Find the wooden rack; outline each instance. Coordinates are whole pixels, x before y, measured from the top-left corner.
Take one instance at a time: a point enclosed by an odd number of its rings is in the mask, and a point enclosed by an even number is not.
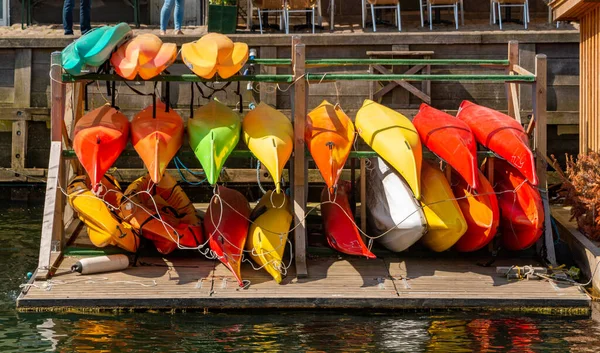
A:
[[[235,76],[225,81],[249,81],[291,84],[292,116],[294,127],[294,151],[290,165],[290,180],[292,188],[293,211],[296,227],[294,232],[296,273],[299,277],[308,276],[306,260],[306,239],[307,155],[304,141],[305,121],[308,111],[309,82],[323,82],[336,80],[389,81],[458,81],[505,82],[508,101],[508,114],[521,122],[518,96],[520,85],[531,85],[533,100],[533,118],[526,131],[531,132],[535,129],[534,148],[540,185],[546,217],[545,222],[546,234],[539,244],[545,245],[548,263],[554,264],[555,260],[548,199],[546,173],[546,102],[547,72],[546,55],[538,54],[535,58],[535,72],[531,73],[519,65],[518,43],[508,42],[508,59],[496,60],[401,59],[306,59],[306,48],[299,36],[292,36],[291,59],[254,59],[251,63],[268,66],[287,66],[292,68],[292,75],[269,75]],[[124,81],[117,75],[92,74],[75,77],[61,72],[60,52],[52,53],[51,68],[51,93],[52,97],[51,120],[51,143],[38,268],[35,274],[35,280],[47,279],[62,259],[68,238],[83,226],[68,206],[61,187],[66,187],[69,176],[82,171],[71,150],[72,127],[83,114],[83,83],[91,80],[114,81]],[[461,75],[447,75],[425,74],[414,75],[392,74],[335,74],[312,73],[307,70],[314,67],[331,67],[346,65],[472,65],[502,69],[503,74]],[[150,80],[169,82],[210,82],[195,75],[161,75]],[[373,151],[354,151],[350,157],[361,159],[361,172],[365,170],[365,159],[377,156]],[[362,228],[366,227],[366,208],[361,207]],[[365,179],[363,176],[360,187],[363,202],[365,194]],[[248,156],[247,150],[235,153]]]

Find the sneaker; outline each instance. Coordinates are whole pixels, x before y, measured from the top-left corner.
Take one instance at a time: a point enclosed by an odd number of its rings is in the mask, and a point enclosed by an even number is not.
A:
[[[74,35],[74,32],[70,31],[66,31],[65,30],[64,35]]]
[[[175,34],[178,35],[183,35],[184,33],[180,30],[176,30]]]
[[[164,36],[166,35],[166,31],[162,30],[160,30],[159,35]]]

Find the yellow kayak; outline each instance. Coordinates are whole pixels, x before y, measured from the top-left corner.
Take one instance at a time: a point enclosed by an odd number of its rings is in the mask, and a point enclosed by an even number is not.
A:
[[[266,270],[275,280],[279,284],[282,280],[282,272],[283,264],[282,260],[286,247],[290,227],[292,220],[289,201],[284,193],[276,194],[271,190],[266,193],[259,202],[249,217],[254,220],[250,228],[248,237],[245,246],[253,261]]]
[[[418,201],[421,197],[420,186],[420,179],[422,159],[422,148],[418,133],[411,121],[401,114],[380,104],[367,99],[357,114],[355,124],[360,135],[366,143],[396,170],[408,184]]]
[[[421,239],[422,243],[427,247],[436,252],[441,252],[450,248],[460,239],[467,229],[467,224],[444,173],[427,162],[424,162],[422,166],[422,197],[421,202],[423,206],[423,210],[428,224],[428,231]]]
[[[231,41],[227,36],[216,33],[210,33],[205,35],[197,41],[183,44],[181,50],[182,58],[187,67],[199,76],[208,79],[212,78],[218,73],[221,78],[228,78],[238,73],[244,65],[248,59],[248,45],[245,43]]]
[[[139,245],[139,237],[133,230],[130,224],[119,219],[109,208],[118,209],[117,204],[117,197],[122,194],[119,184],[111,177],[106,174],[101,181],[100,197],[95,196],[90,189],[90,180],[85,175],[74,177],[67,189],[68,201],[72,208],[77,212],[79,217],[88,228],[88,235],[92,243],[98,247],[103,247],[111,245],[119,247],[130,252],[136,252]]]
[[[261,102],[255,109],[249,112],[243,120],[242,125],[244,135],[244,139],[249,149],[254,155],[268,170],[275,183],[277,193],[281,193],[281,180],[283,168],[291,156],[293,148],[293,128],[291,122],[285,115],[268,105]]]

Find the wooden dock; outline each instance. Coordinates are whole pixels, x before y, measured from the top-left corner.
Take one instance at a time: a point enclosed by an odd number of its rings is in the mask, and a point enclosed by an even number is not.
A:
[[[287,276],[281,284],[275,283],[265,271],[256,271],[244,263],[242,276],[251,282],[247,289],[240,289],[231,273],[219,262],[202,259],[200,254],[193,257],[141,257],[138,266],[120,272],[91,275],[70,273],[70,267],[79,258],[66,256],[50,281],[33,281],[17,300],[18,309],[22,311],[140,309],[164,310],[191,309],[214,311],[238,309],[353,309],[376,310],[417,310],[460,309],[528,311],[565,315],[589,315],[591,302],[589,297],[577,287],[538,280],[507,280],[504,276],[496,274],[495,266],[532,265],[529,259],[499,259],[490,268],[476,265],[489,259],[435,257],[435,253],[427,258],[397,255],[372,260],[368,259],[332,256],[308,257],[309,277],[297,278],[292,266]]]

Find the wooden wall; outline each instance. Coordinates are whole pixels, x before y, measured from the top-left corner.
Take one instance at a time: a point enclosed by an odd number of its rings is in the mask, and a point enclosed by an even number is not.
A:
[[[593,151],[600,152],[600,76],[600,7],[596,7],[588,12],[580,19],[580,32],[581,38],[580,55],[582,59],[580,63],[581,77],[580,96],[581,94],[580,137],[580,153],[587,153]]]

